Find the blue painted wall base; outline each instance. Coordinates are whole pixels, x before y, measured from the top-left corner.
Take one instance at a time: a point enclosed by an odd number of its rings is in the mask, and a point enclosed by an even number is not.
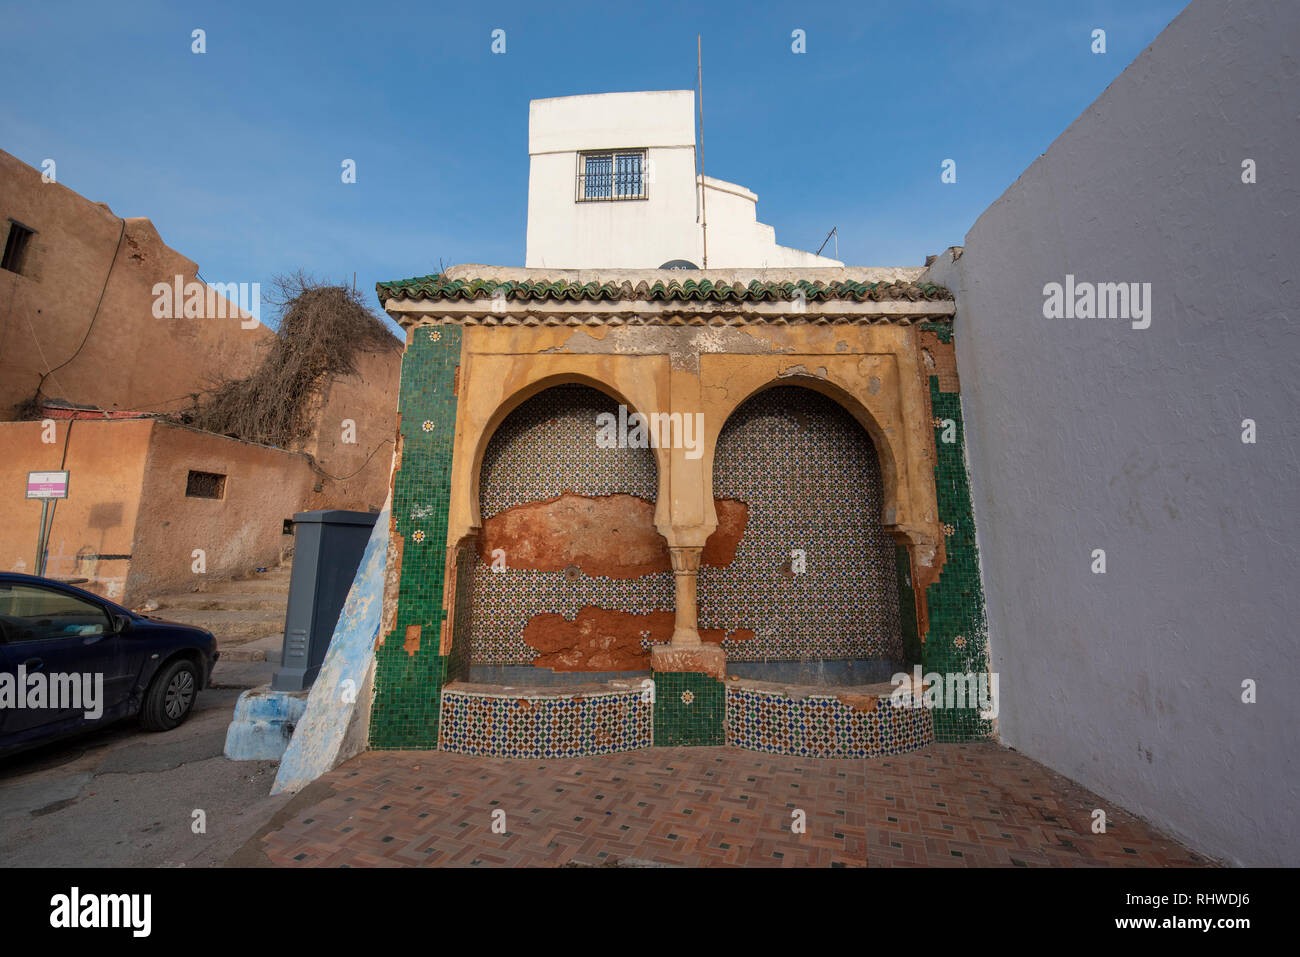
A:
[[[271,793],[295,792],[365,748],[375,659],[375,645],[381,622],[389,532],[389,507],[387,503],[377,518],[318,675],[308,695],[306,711],[284,756]]]
[[[243,692],[237,701],[232,722],[228,728],[224,754],[230,760],[280,760],[285,752],[294,731],[306,708],[307,693],[274,691],[268,685]]]

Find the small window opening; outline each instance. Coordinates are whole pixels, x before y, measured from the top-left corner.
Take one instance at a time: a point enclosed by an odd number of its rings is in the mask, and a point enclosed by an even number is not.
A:
[[[3,253],[0,257],[0,268],[16,273],[22,273],[31,238],[36,232],[14,220],[10,219],[8,232]]]
[[[212,499],[223,499],[224,491],[227,476],[222,474],[190,470],[188,474],[185,496]]]

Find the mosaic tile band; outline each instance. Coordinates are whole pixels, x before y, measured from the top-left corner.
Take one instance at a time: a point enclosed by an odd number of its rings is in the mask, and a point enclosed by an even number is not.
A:
[[[520,697],[461,691],[451,688],[443,691],[439,749],[468,755],[520,758],[556,758],[606,754],[645,748],[653,744],[651,695],[642,691],[562,694],[543,697]]]
[[[831,694],[793,698],[781,691],[728,688],[715,679],[695,674],[661,674],[656,677],[653,697],[645,690],[523,696],[448,688],[443,692],[438,749],[468,755],[516,758],[553,758],[606,754],[652,747],[727,745],[766,753],[829,758],[867,758],[902,754],[931,744],[935,739],[932,711],[921,708],[894,708],[886,694],[870,706],[858,698],[852,705]]]
[[[878,699],[871,710],[848,704],[835,695],[812,695],[796,700],[782,692],[727,688],[726,696],[726,744],[733,746],[768,753],[811,757],[862,758],[902,754],[931,744],[935,740],[933,713],[925,708],[895,708],[887,696]]]

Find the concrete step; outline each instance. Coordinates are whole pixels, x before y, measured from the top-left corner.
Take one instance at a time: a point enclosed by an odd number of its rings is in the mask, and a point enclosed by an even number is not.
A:
[[[283,634],[277,634],[265,636],[237,644],[218,642],[218,649],[220,653],[219,662],[267,662],[278,665],[282,657]]]
[[[218,640],[219,646],[222,642],[233,640],[237,642],[282,633],[284,624],[284,615],[273,610],[232,610],[218,609],[160,608],[153,613],[156,617],[202,628],[212,632]]]
[[[275,595],[268,592],[230,591],[164,595],[157,598],[160,611],[173,609],[210,610],[257,610],[276,611],[282,619],[287,608],[287,589],[285,595]]]
[[[283,574],[269,574],[246,578],[212,581],[201,581],[194,594],[216,594],[231,593],[268,595],[287,594],[290,586],[290,577],[287,571]]]

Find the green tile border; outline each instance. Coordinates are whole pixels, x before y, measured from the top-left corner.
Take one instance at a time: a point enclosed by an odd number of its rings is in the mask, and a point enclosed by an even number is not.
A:
[[[654,717],[654,746],[720,746],[725,744],[725,685],[723,681],[703,673],[689,672],[658,672],[654,674],[655,688]]]
[[[987,627],[968,471],[965,459],[965,436],[959,392],[940,392],[938,376],[929,376],[930,399],[935,420],[936,452],[935,478],[940,522],[945,534],[946,558],[938,579],[927,587],[928,628],[923,647],[923,666],[926,673],[984,675],[989,668]],[[938,741],[961,742],[993,735],[993,722],[981,717],[976,707],[959,708],[935,708],[935,734]],[[946,324],[920,324],[938,334],[942,342],[951,343],[951,327]],[[956,441],[949,443],[942,442],[943,420],[951,419],[956,425]]]
[[[447,656],[440,655],[440,634],[445,614],[443,606],[451,469],[457,407],[455,378],[461,350],[461,329],[455,325],[413,329],[402,362],[400,400],[401,465],[395,475],[392,510],[394,532],[403,542],[395,624],[376,652],[375,689],[370,722],[369,747],[376,749],[437,748],[441,691],[452,669]],[[409,626],[419,626],[421,633],[415,653],[407,653],[405,636]]]

